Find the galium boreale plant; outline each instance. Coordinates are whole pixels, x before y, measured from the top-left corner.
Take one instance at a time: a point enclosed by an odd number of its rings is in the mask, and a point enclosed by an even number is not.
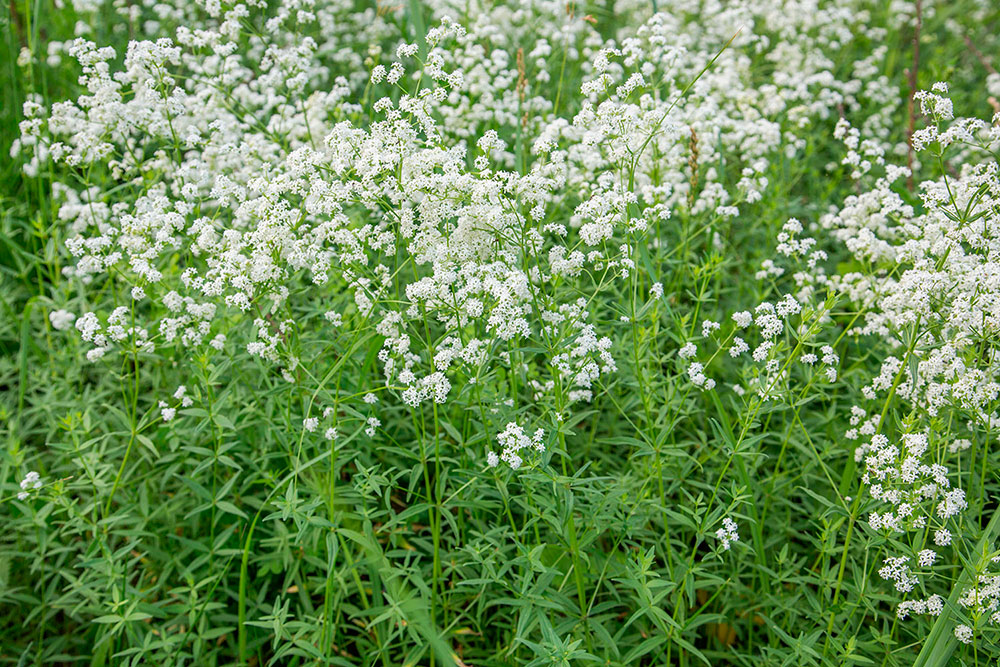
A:
[[[154,4],[78,3],[53,10],[43,55],[36,2],[15,15],[29,27],[16,49],[25,92],[11,153],[21,167],[34,222],[3,238],[13,248],[25,232],[38,249],[22,250],[16,326],[1,322],[4,382],[20,389],[3,407],[11,443],[3,459],[3,513],[13,527],[0,546],[1,596],[31,636],[0,645],[0,657],[45,663],[83,654],[94,664],[751,664],[945,664],[956,648],[966,662],[996,658],[992,636],[999,595],[993,559],[991,445],[997,398],[993,321],[996,123],[954,119],[941,86],[916,98],[932,124],[913,135],[918,173],[940,172],[912,194],[903,187],[906,138],[895,131],[907,101],[895,85],[893,44],[911,38],[913,20],[944,32],[956,21],[989,26],[991,11],[973,2],[965,14],[854,2],[615,3],[614,21],[599,8],[558,2],[362,6],[338,1],[168,2]]]

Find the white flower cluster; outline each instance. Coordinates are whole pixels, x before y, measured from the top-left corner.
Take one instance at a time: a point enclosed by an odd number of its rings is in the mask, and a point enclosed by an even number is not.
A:
[[[819,349],[820,355],[810,351],[815,344],[814,339],[828,319],[829,304],[805,304],[794,296],[786,293],[776,302],[761,302],[752,311],[741,311],[731,314],[734,326],[729,335],[718,342],[721,347],[728,347],[728,356],[739,360],[749,351],[750,357],[742,371],[750,387],[754,388],[759,399],[765,401],[783,395],[790,377],[792,362],[799,362],[807,367],[822,362],[824,376],[829,383],[838,379],[837,365],[841,360],[831,345],[822,345]],[[692,385],[704,391],[712,390],[717,383],[706,375],[706,368],[718,356],[714,353],[708,362],[689,361],[698,355],[698,346],[693,342],[687,342],[677,352],[678,358],[686,362],[686,374]],[[702,322],[702,338],[714,337],[722,324],[709,320]],[[746,339],[756,332],[758,344],[752,348]],[[746,392],[742,385],[736,385],[734,389],[740,397]],[[750,330],[741,336],[735,334],[740,330]]]
[[[72,325],[76,317],[74,314],[66,310],[60,309],[61,310],[52,311],[49,315],[50,322],[53,328],[58,331],[68,330]]]
[[[30,470],[20,482],[20,487],[21,491],[17,494],[18,499],[23,501],[27,499],[32,491],[40,489],[43,486],[39,473]]]
[[[904,600],[898,604],[896,610],[897,616],[901,621],[912,615],[921,615],[926,614],[932,616],[939,616],[944,608],[944,600],[939,594],[933,594],[925,599]]]
[[[820,269],[794,276],[803,294],[822,288],[834,291],[858,307],[864,322],[847,333],[881,338],[891,351],[861,391],[867,400],[903,400],[914,410],[908,421],[927,424],[944,415],[960,414],[971,433],[988,431],[999,421],[1000,365],[992,343],[1000,325],[1000,170],[994,158],[1000,145],[1000,114],[992,124],[973,119],[955,119],[945,84],[939,84],[914,96],[931,125],[913,135],[913,147],[943,161],[943,152],[950,147],[958,171],[919,185],[920,208],[906,203],[895,187],[911,171],[885,162],[879,144],[860,140],[862,133],[842,121],[835,132],[849,147],[845,163],[855,168],[854,178],[873,178],[873,187],[847,198],[842,208],[822,218],[821,225],[853,258],[856,270],[828,275]],[[959,514],[969,506],[964,489],[954,486],[946,461],[972,447],[971,438],[935,439],[932,426],[910,427],[895,441],[881,433],[881,416],[854,405],[851,410],[849,439],[867,439],[854,450],[857,462],[865,462],[861,481],[878,507],[867,517],[870,529],[887,535],[915,532],[911,554],[888,556],[879,574],[905,594],[920,585],[922,576],[910,569],[912,561],[929,574],[939,552],[920,546],[929,534],[938,548],[951,545]],[[976,585],[964,590],[960,603],[978,619],[998,622],[997,579],[979,572]],[[896,606],[899,619],[918,614],[940,615],[943,603],[939,595],[901,602]],[[962,624],[954,630],[959,641],[971,643],[975,630]]]
[[[924,528],[930,518],[944,523],[967,507],[963,489],[951,487],[946,467],[938,463],[925,463],[924,458],[929,448],[929,438],[924,432],[902,435],[902,446],[894,444],[885,435],[879,434],[872,437],[870,443],[857,448],[856,454],[862,454],[865,465],[862,480],[873,499],[891,505],[893,509],[882,513],[874,512],[869,516],[869,524],[873,530],[893,533]]]
[[[911,591],[919,582],[910,569],[908,563],[910,559],[905,556],[886,558],[878,572],[879,576],[886,580],[894,582],[896,590],[905,593]]]
[[[520,426],[514,422],[509,422],[503,431],[497,434],[496,438],[502,449],[499,456],[490,449],[487,453],[487,462],[490,467],[495,467],[502,461],[508,464],[510,468],[516,470],[522,465],[523,461],[520,453],[526,450],[533,450],[541,453],[546,449],[543,442],[544,432],[541,428],[530,435]]]
[[[718,529],[715,534],[716,538],[720,541],[722,550],[729,550],[732,543],[739,541],[738,526],[730,517],[724,517],[722,523],[722,527]]]
[[[894,444],[883,434],[874,434],[868,444],[857,447],[856,455],[861,457],[865,464],[862,480],[874,501],[890,506],[884,511],[874,511],[869,514],[868,523],[872,530],[889,535],[913,531],[926,534],[933,528],[935,544],[940,547],[949,545],[952,535],[947,527],[967,505],[964,490],[951,486],[947,468],[939,463],[926,463],[925,458],[935,459],[938,454],[930,446],[930,439],[926,433],[903,434],[901,445]],[[919,583],[919,579],[909,568],[910,556],[889,556],[879,573],[882,578],[893,581],[898,591],[908,593]],[[942,607],[939,596],[933,595],[925,599],[902,600],[897,606],[897,616],[902,619],[919,614],[939,615]],[[931,568],[938,559],[938,553],[929,547],[913,551],[913,557],[920,568]],[[863,410],[856,408],[855,419],[863,418]]]
[[[971,644],[973,637],[973,632],[972,628],[964,624],[958,624],[954,630],[954,636],[961,642],[965,644]]]
[[[821,55],[847,38],[876,39],[882,35],[845,1],[788,13],[776,0],[723,9],[710,27],[690,23],[679,13],[663,12],[607,43],[588,21],[552,1],[521,8],[493,5],[467,27],[456,24],[445,7],[430,3],[438,21],[427,33],[425,54],[376,13],[323,5],[268,17],[266,38],[240,28],[255,7],[207,5],[209,22],[189,7],[164,8],[163,18],[180,24],[171,37],[130,43],[119,68],[115,51],[81,38],[54,49],[79,62],[84,95],[48,108],[30,99],[13,154],[22,156],[29,174],[46,164],[107,167],[114,186],[54,184],[74,263],[65,273],[81,285],[117,283],[132,302],[110,313],[86,312],[75,320],[95,362],[114,350],[135,354],[170,347],[223,349],[235,335],[250,353],[291,373],[290,339],[301,333],[286,311],[312,294],[350,294],[350,302],[327,312],[331,325],[353,332],[377,322],[385,384],[406,406],[446,402],[459,387],[509,366],[500,353],[523,345],[547,350],[536,394],[562,410],[575,401],[589,401],[602,377],[616,371],[615,352],[587,309],[595,288],[581,279],[588,274],[629,281],[637,272],[637,250],[676,207],[727,218],[761,197],[769,164],[803,147],[810,120],[876,100],[888,115],[893,107],[877,67],[860,63],[853,74],[867,83],[833,76],[835,62]],[[582,107],[569,118],[546,93],[558,57],[571,59],[585,71]],[[748,51],[768,61],[773,80],[762,86],[750,70]],[[722,50],[718,60],[678,104],[690,76]],[[730,192],[722,164],[738,155],[739,186]],[[711,390],[716,382],[693,365],[688,376],[700,389]],[[502,140],[498,130],[516,128],[524,138],[522,151]],[[755,351],[770,378],[778,371],[766,346]],[[875,114],[863,129],[880,134],[888,117]],[[54,328],[66,327],[72,317],[61,310],[51,316]],[[529,25],[534,44],[511,38]],[[663,286],[655,280],[650,294],[662,297]],[[374,90],[369,109],[357,101]],[[439,327],[427,341],[427,320]]]
[[[1000,396],[1000,364],[994,359],[981,360],[979,352],[982,342],[1000,329],[1000,235],[1000,174],[996,161],[988,159],[1000,146],[1000,125],[973,119],[957,119],[944,130],[944,122],[952,118],[950,101],[943,97],[947,87],[937,85],[934,92],[918,95],[924,110],[935,122],[929,126],[937,153],[953,142],[962,150],[958,157],[965,160],[957,177],[947,176],[920,184],[921,211],[905,204],[892,187],[908,170],[889,166],[871,190],[849,198],[842,209],[821,221],[867,270],[828,277],[815,275],[811,280],[834,287],[865,308],[865,322],[852,333],[879,335],[895,346],[904,348],[916,331],[929,332],[935,342],[913,347],[914,363],[904,367],[900,353],[886,358],[880,372],[863,391],[870,401],[891,391],[926,410],[931,416],[952,405],[972,412],[980,423],[997,418],[993,407]],[[930,151],[931,139],[916,146]]]
[[[994,625],[1000,625],[1000,576],[985,574],[980,574],[973,585],[965,590],[958,600],[959,605],[968,610],[977,618],[982,618]]]

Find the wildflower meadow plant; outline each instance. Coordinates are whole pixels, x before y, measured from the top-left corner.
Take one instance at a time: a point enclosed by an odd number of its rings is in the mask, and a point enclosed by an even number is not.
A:
[[[5,317],[0,319],[0,405],[6,444],[0,462],[1,661],[13,664],[174,665],[990,665],[1000,659],[1000,233],[1000,9],[985,0],[874,3],[864,0],[457,3],[353,3],[330,0],[17,2],[6,10],[3,197],[0,202]]]

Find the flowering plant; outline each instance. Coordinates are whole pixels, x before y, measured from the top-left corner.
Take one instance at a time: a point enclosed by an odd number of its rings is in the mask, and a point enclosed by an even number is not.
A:
[[[8,446],[0,459],[0,512],[9,528],[0,546],[5,658],[50,663],[81,655],[95,664],[816,664],[991,664],[999,658],[1000,595],[995,430],[1000,421],[1000,103],[1000,78],[986,56],[998,47],[993,3],[969,0],[950,6],[841,0],[613,3],[614,11],[570,2],[359,4],[335,0],[110,2],[11,3],[11,101],[2,125],[10,157],[1,209],[7,318],[0,324],[0,368]]]

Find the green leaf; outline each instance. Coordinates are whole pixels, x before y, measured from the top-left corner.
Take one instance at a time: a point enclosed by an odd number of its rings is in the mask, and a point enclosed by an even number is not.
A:
[[[217,507],[223,511],[240,517],[244,519],[248,518],[247,514],[238,508],[231,502],[223,500],[220,500],[215,503]]]

